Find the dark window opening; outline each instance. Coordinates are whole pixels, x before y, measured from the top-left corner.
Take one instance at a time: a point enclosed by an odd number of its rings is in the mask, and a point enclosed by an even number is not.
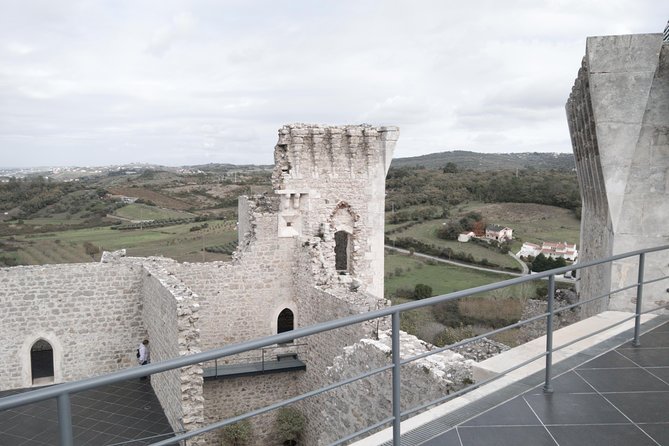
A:
[[[36,379],[45,378],[53,378],[54,372],[53,351],[52,346],[46,341],[41,339],[34,343],[31,349],[31,371],[33,382],[34,384]]]
[[[343,231],[339,231],[335,233],[335,270],[343,272],[348,272],[349,268],[349,263],[348,259],[349,255],[349,242],[350,236],[347,232]]]
[[[277,333],[280,333],[293,330],[294,328],[294,317],[293,313],[290,309],[286,308],[280,312],[278,318],[277,329]]]

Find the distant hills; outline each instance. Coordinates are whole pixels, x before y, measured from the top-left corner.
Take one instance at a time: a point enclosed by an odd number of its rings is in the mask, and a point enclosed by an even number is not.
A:
[[[499,170],[510,170],[532,168],[539,170],[573,170],[575,166],[574,156],[570,153],[480,153],[468,151],[457,150],[429,154],[414,157],[394,158],[390,167],[423,167],[433,169],[440,169],[450,162],[456,164],[459,170],[476,170],[480,171]],[[184,174],[210,173],[223,174],[238,171],[271,170],[273,166],[269,165],[238,165],[223,163],[214,163],[190,166],[172,167],[150,164],[131,163],[122,165],[87,167],[43,167],[21,168],[0,168],[0,178],[7,177],[45,176],[59,180],[71,180],[75,178],[94,177],[113,174],[135,174],[147,171],[163,171]]]
[[[457,150],[430,154],[413,157],[397,158],[392,159],[391,167],[423,167],[433,169],[440,169],[450,162],[456,164],[459,170],[476,170],[480,171],[497,170],[509,170],[533,168],[537,170],[571,170],[575,168],[575,161],[572,153],[539,153],[535,152],[527,153],[480,153],[468,151]]]

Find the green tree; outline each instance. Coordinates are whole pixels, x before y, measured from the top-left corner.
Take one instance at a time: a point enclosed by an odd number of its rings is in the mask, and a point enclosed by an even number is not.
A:
[[[458,172],[458,168],[456,164],[452,162],[448,162],[444,167],[443,169],[443,173],[456,173]]]

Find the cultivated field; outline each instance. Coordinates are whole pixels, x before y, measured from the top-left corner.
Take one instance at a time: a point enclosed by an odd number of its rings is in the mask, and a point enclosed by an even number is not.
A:
[[[85,245],[87,242],[97,248],[101,252],[105,250],[110,251],[126,248],[128,256],[165,256],[181,261],[197,261],[230,260],[227,254],[204,252],[203,247],[224,245],[236,242],[237,236],[234,222],[219,220],[206,221],[208,227],[195,231],[191,231],[192,227],[200,226],[204,223],[194,223],[170,226],[153,229],[119,231],[107,227],[83,229],[18,236],[5,243],[16,251],[11,251],[20,264],[28,264],[66,263],[99,261],[100,253],[91,255],[86,253]]]
[[[113,215],[130,220],[164,220],[169,219],[192,218],[197,215],[188,212],[180,211],[153,206],[149,206],[144,204],[133,203],[122,207],[116,210]]]

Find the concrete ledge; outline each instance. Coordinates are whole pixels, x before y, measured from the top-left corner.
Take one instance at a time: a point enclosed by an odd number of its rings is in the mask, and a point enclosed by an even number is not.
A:
[[[520,381],[544,369],[545,359],[541,358],[463,395],[401,422],[401,431],[403,435],[420,428],[428,423],[436,421],[463,409],[467,406],[504,389],[513,388],[518,391],[509,398],[532,388],[525,384],[518,385]],[[632,319],[607,330],[603,329],[634,315],[632,312],[606,311],[553,332],[553,346],[557,347],[599,330],[604,331],[553,353],[553,365],[557,364],[613,337],[634,328],[634,320]],[[474,382],[479,382],[501,374],[505,370],[513,367],[545,351],[546,343],[546,335],[474,365]],[[378,446],[392,443],[392,428],[387,428],[352,444],[356,446]],[[641,317],[642,323],[650,321],[657,316],[648,314]]]
[[[475,382],[480,382],[500,374],[527,359],[545,352],[546,346],[546,336],[542,336],[527,343],[504,352],[474,365],[473,370],[473,378]],[[553,335],[553,345],[554,349],[594,332],[598,331],[634,316],[634,313],[615,311],[607,311],[555,331]],[[629,329],[634,326],[634,321],[630,320],[614,327],[564,348],[553,353],[553,363],[557,363],[573,355]],[[545,359],[542,358],[508,374],[507,376],[521,379],[543,369],[545,365]],[[641,319],[642,323],[655,317],[655,315],[643,315]]]

